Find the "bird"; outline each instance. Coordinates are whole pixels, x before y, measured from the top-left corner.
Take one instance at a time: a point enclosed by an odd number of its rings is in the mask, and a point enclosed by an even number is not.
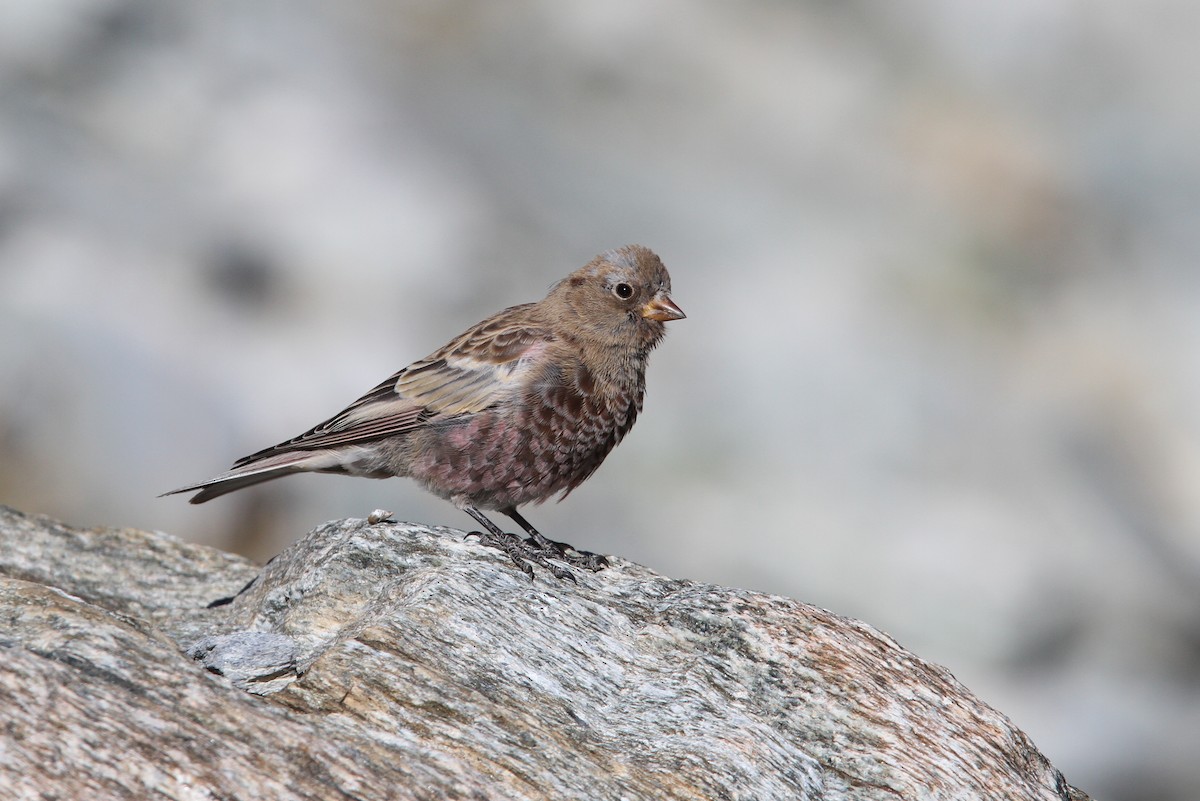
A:
[[[189,502],[197,505],[242,488],[296,473],[312,472],[376,478],[408,477],[472,517],[485,530],[471,534],[508,555],[531,579],[535,563],[559,578],[575,579],[571,572],[548,562],[549,558],[597,572],[608,564],[604,557],[546,538],[519,513],[518,506],[564,497],[591,476],[632,427],[643,407],[648,356],[665,336],[665,323],[687,317],[672,299],[670,275],[659,257],[645,246],[628,245],[603,252],[552,286],[543,300],[509,307],[474,325],[426,357],[393,374],[337,414],[296,437],[237,460],[229,471],[162,495],[196,492]],[[502,513],[520,526],[529,538],[505,532],[484,514],[484,510]]]

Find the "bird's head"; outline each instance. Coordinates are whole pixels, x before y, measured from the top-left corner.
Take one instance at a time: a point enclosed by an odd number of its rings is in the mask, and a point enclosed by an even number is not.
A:
[[[630,345],[635,348],[653,348],[665,334],[664,322],[685,318],[685,313],[672,301],[670,276],[658,256],[644,246],[630,245],[603,253],[553,287],[547,299],[556,313],[585,336],[602,344]]]

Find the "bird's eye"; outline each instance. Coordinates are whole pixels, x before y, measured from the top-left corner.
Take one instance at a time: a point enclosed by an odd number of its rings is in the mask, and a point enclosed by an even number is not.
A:
[[[629,284],[621,282],[615,285],[613,290],[617,297],[624,299],[630,298],[633,294],[633,289]]]

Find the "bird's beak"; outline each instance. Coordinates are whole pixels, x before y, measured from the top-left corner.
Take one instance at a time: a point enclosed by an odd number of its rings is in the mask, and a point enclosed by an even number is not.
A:
[[[686,314],[665,294],[657,294],[641,308],[641,317],[662,322],[686,318]]]

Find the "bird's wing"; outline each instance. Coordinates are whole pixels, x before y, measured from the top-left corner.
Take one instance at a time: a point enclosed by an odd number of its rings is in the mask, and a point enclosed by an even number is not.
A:
[[[546,327],[528,322],[528,305],[510,308],[472,328],[431,355],[394,374],[338,414],[297,437],[239,460],[235,468],[284,452],[319,449],[362,443],[408,432],[434,421],[480,411],[520,394],[530,371],[536,369],[537,358],[555,338]]]

